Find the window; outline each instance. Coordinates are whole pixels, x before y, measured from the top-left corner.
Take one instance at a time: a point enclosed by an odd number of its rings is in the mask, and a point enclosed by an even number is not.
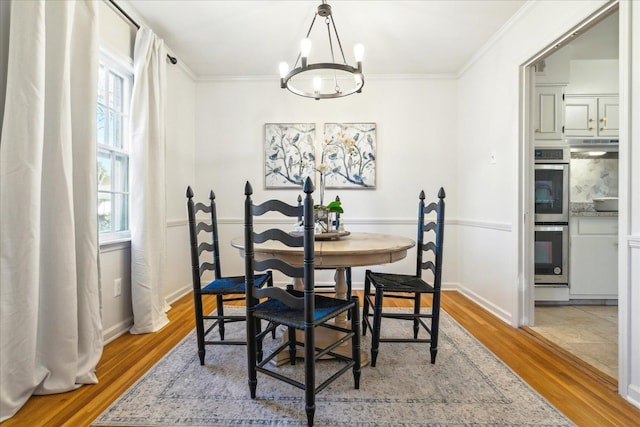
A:
[[[96,114],[97,124],[97,170],[98,192],[98,219],[100,238],[101,242],[130,238],[129,217],[129,147],[128,124],[129,102],[132,84],[132,74],[129,67],[120,63],[106,54],[102,54],[100,58],[98,81],[98,98]]]

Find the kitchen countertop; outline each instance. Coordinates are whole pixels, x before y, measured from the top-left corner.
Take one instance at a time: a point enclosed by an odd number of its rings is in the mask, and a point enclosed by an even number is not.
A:
[[[585,203],[571,202],[570,205],[570,216],[575,217],[618,217],[618,211],[596,211],[594,207],[593,203]]]

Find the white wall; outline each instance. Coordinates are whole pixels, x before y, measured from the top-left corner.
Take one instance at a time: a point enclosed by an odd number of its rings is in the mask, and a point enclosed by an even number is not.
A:
[[[461,224],[459,231],[460,282],[463,291],[516,326],[519,314],[518,295],[524,284],[518,261],[522,256],[518,235],[525,234],[524,207],[520,207],[519,190],[522,174],[518,165],[526,148],[521,146],[518,127],[521,97],[519,75],[519,67],[604,5],[605,1],[528,2],[518,18],[464,71],[459,80],[458,115],[458,189],[460,193],[458,211]],[[630,116],[629,130],[621,130],[621,199],[627,200],[620,213],[620,246],[623,252],[620,263],[620,393],[635,405],[640,406],[640,345],[637,308],[640,303],[640,236],[638,227],[640,214],[638,168],[638,157],[625,157],[640,150],[640,130],[636,112],[640,103],[640,38],[638,25],[640,14],[636,3],[624,1],[621,7],[621,20],[629,19],[627,33],[621,29],[621,35],[629,38],[628,51],[621,45],[620,67],[633,84],[621,81],[621,104]],[[493,149],[499,152],[496,165],[485,160]],[[633,67],[625,71],[628,63],[627,53],[633,61]],[[629,18],[629,9],[634,9],[634,19]],[[627,90],[631,96],[622,95]]]
[[[396,233],[415,239],[418,196],[422,188],[429,198],[435,198],[439,187],[444,187],[447,194],[446,216],[449,224],[446,228],[443,283],[457,284],[455,221],[458,198],[455,164],[456,150],[456,82],[450,78],[418,79],[367,79],[363,93],[340,99],[318,101],[300,97],[280,88],[276,77],[272,79],[251,80],[202,81],[197,84],[196,125],[196,153],[194,190],[198,199],[205,199],[209,189],[215,190],[220,226],[223,274],[243,274],[243,263],[238,252],[228,244],[231,238],[242,235],[243,194],[245,181],[249,180],[253,184],[255,200],[278,198],[295,203],[299,190],[264,190],[263,165],[264,123],[316,122],[320,138],[324,122],[377,122],[377,188],[373,190],[327,190],[325,198],[330,200],[339,194],[345,210],[343,217],[348,230]],[[405,261],[384,267],[399,270],[414,271],[415,252],[411,252]],[[362,287],[363,269],[354,269],[354,288]],[[330,272],[319,272],[318,281],[331,281]]]
[[[3,122],[5,103],[5,96],[7,76],[8,56],[9,33],[10,27],[9,23],[10,7],[10,3],[5,1],[0,1],[0,127]]]
[[[167,246],[166,279],[165,292],[168,300],[172,301],[192,289],[191,278],[191,265],[189,249],[189,242],[186,219],[186,187],[195,181],[194,158],[196,103],[196,84],[191,74],[179,64],[175,65],[167,64],[167,87],[168,91],[166,141],[166,205],[167,231],[166,238]]]
[[[525,148],[519,146],[520,83],[519,78],[520,66],[595,10],[602,2],[535,2],[529,3],[503,32],[495,36],[493,42],[459,78],[458,119],[458,160],[460,201],[459,212],[460,218],[475,226],[463,224],[460,230],[460,279],[465,293],[484,303],[486,307],[512,324],[517,326],[518,291],[522,273],[518,268],[518,261],[521,250],[518,238],[523,223],[519,208],[519,193],[520,171],[518,167],[521,151]],[[499,153],[495,165],[488,161],[491,152]],[[491,256],[482,256],[481,247],[490,248]]]
[[[570,62],[570,79],[565,92],[567,94],[617,94],[619,91],[619,62],[616,58],[606,60],[574,60]]]

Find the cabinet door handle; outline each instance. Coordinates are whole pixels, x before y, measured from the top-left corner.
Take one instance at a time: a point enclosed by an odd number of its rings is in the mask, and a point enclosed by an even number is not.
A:
[[[594,129],[593,125],[592,127],[591,125],[588,129],[589,131],[590,129],[590,131]]]
[[[539,127],[538,129],[537,127],[537,130],[536,128],[534,132],[536,133],[540,133],[541,132]]]
[[[589,122],[593,122],[594,120],[594,118],[589,118],[588,120]]]
[[[606,119],[608,118],[604,117],[600,119],[601,122],[605,122],[608,120]]]
[[[600,128],[601,131],[604,130],[608,129],[606,128],[608,127],[604,126]]]

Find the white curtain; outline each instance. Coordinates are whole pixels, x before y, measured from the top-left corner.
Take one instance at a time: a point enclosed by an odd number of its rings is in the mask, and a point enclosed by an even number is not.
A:
[[[73,2],[40,1],[15,1],[11,3],[9,53],[6,100],[0,147],[0,420],[13,416],[32,394],[49,394],[72,390],[83,384],[97,383],[95,368],[101,356],[103,347],[99,297],[96,158],[97,44],[97,6],[93,1]]]
[[[131,206],[132,258],[131,262],[132,274],[132,296],[134,324],[130,331],[134,334],[150,333],[159,330],[169,322],[165,313],[168,309],[164,296],[166,253],[165,147],[166,50],[163,41],[154,35],[152,31],[146,28],[141,28],[137,31],[134,53],[134,84],[131,105]]]

